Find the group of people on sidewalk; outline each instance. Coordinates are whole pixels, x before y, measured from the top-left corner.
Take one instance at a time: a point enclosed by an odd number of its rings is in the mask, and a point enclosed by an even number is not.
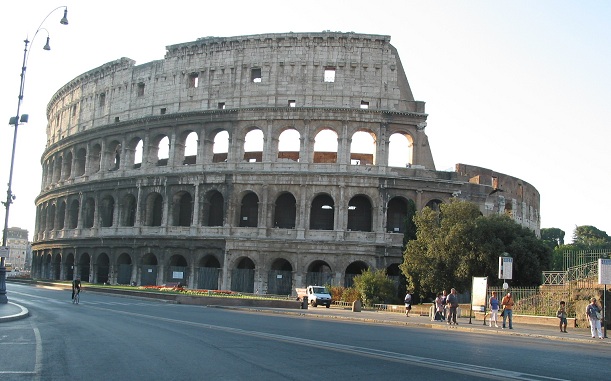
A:
[[[499,314],[502,318],[502,329],[508,328],[513,330],[513,309],[515,302],[510,291],[499,301],[496,291],[493,291],[488,301],[488,306],[490,311],[489,326],[499,328]],[[446,291],[438,293],[434,303],[435,313],[434,320],[445,322],[450,325],[452,324],[457,325],[456,317],[458,305],[458,297],[453,287],[448,295]],[[604,339],[601,327],[602,313],[602,309],[597,303],[595,298],[591,298],[590,303],[586,308],[586,314],[590,323],[592,338]],[[560,301],[558,310],[556,315],[559,320],[559,326],[560,332],[567,333],[567,320],[566,301]],[[408,290],[405,297],[406,317],[411,309],[412,297]]]

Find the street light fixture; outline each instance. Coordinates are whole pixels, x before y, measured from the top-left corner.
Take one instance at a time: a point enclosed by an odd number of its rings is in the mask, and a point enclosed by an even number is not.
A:
[[[49,33],[46,29],[42,27],[48,17],[56,11],[60,9],[64,9],[64,14],[59,24],[68,25],[67,12],[67,6],[61,6],[52,10],[43,20],[37,29],[31,41],[26,37],[24,41],[25,45],[23,57],[20,86],[16,116],[10,118],[9,124],[14,126],[14,135],[13,140],[11,161],[6,201],[2,203],[6,208],[2,242],[2,253],[7,251],[6,243],[7,245],[8,223],[10,206],[16,197],[12,192],[12,179],[14,164],[17,135],[19,124],[28,122],[28,115],[24,114],[20,116],[20,109],[23,98],[27,64],[29,56],[28,45],[35,40],[37,34],[42,30],[47,33],[46,43],[43,48],[45,50],[50,50],[50,40]],[[8,301],[6,295],[6,278],[5,257],[0,257],[0,304],[6,304]]]

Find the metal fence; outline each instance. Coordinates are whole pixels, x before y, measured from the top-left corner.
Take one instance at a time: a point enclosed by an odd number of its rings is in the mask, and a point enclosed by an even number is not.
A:
[[[560,301],[567,301],[569,316],[575,316],[569,312],[572,312],[568,288],[563,287],[555,288],[543,288],[539,287],[521,288],[512,288],[508,290],[504,290],[499,287],[488,287],[488,300],[494,290],[496,293],[500,303],[507,292],[510,291],[514,300],[515,305],[513,307],[514,314],[542,316],[556,316]]]

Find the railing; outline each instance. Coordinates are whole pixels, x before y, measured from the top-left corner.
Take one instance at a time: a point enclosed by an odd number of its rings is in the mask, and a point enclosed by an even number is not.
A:
[[[546,285],[565,285],[566,283],[567,276],[567,272],[544,271],[542,274],[543,278],[543,284]]]
[[[570,301],[568,288],[562,288],[550,290],[544,289],[537,287],[529,288],[511,288],[510,291],[514,300],[513,312],[516,314],[542,316],[555,316],[559,307],[559,303],[562,299],[567,302],[567,307],[569,311],[569,316],[575,316],[570,313],[572,310]],[[490,287],[488,290],[488,298],[490,298],[492,292],[496,291],[500,303],[508,291],[501,288]]]

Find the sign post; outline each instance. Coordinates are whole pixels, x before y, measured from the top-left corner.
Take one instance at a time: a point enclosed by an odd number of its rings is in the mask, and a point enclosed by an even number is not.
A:
[[[510,287],[506,281],[507,279],[511,280],[512,276],[513,258],[509,256],[508,252],[504,252],[499,258],[499,269],[498,278],[503,280],[503,289],[506,290]]]
[[[611,284],[611,259],[604,259],[600,258],[598,261],[598,284],[604,284],[603,305],[603,318],[602,323],[603,325],[604,337],[607,338],[606,319],[606,302],[607,284]]]

